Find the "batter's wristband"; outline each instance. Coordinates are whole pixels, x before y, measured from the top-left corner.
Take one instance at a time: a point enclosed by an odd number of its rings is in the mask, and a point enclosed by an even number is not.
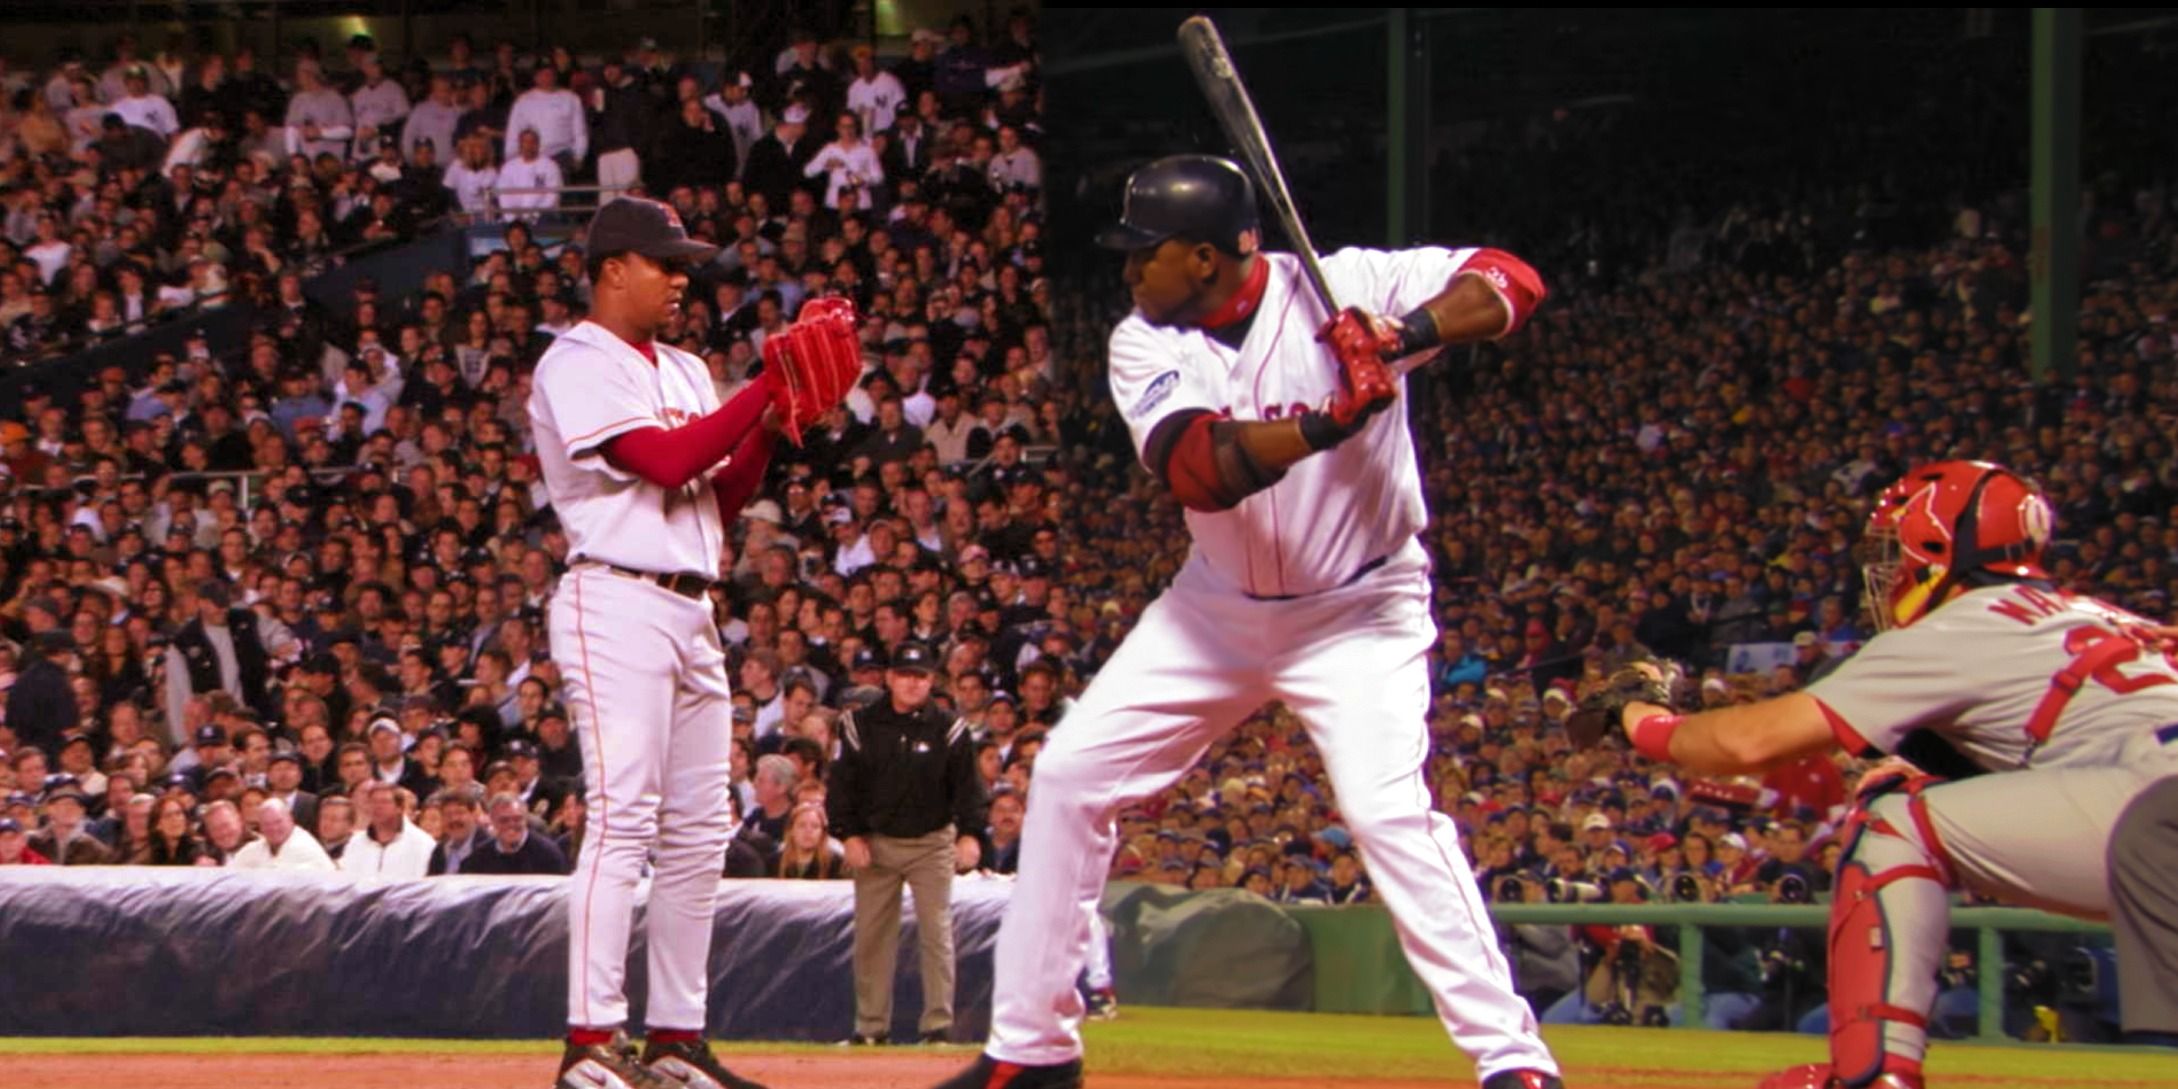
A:
[[[1398,355],[1404,357],[1439,346],[1443,341],[1435,319],[1425,305],[1398,319],[1400,329]]]
[[[1303,439],[1313,452],[1320,452],[1330,449],[1351,437],[1354,432],[1339,425],[1328,412],[1320,410],[1308,410],[1299,415],[1298,422]]]
[[[1643,755],[1660,762],[1671,762],[1670,743],[1672,736],[1684,720],[1681,716],[1668,713],[1653,713],[1638,720],[1629,732],[1629,738],[1634,749]]]

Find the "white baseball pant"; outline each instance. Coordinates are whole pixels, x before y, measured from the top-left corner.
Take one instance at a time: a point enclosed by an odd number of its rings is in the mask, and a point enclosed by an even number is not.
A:
[[[585,764],[587,815],[585,839],[569,885],[569,1023],[577,1028],[615,1028],[626,1022],[625,974],[632,918],[643,867],[655,845],[655,865],[648,898],[648,1028],[703,1029],[714,909],[730,826],[727,794],[731,751],[731,713],[724,655],[710,604],[598,566],[582,564],[564,577],[551,603],[551,649],[566,679],[568,708]]]
[[[1382,567],[1339,589],[1287,602],[1257,601],[1232,590],[1197,558],[1157,600],[1040,752],[1031,784],[1020,867],[997,947],[993,1025],[986,1052],[998,1060],[1035,1065],[1066,1062],[1079,1055],[1083,1003],[1075,987],[1091,931],[1083,905],[1097,901],[1116,842],[1116,811],[1169,786],[1201,757],[1209,744],[1271,698],[1281,698],[1305,721],[1378,894],[1390,909],[1403,949],[1428,991],[1451,1038],[1488,1076],[1509,1068],[1558,1071],[1527,1005],[1519,998],[1451,820],[1433,811],[1426,778],[1428,683],[1426,654],[1436,639],[1428,608],[1427,560],[1412,544]]]

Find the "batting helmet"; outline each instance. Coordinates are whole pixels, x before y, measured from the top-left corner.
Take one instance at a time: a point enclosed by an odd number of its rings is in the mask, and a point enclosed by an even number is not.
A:
[[[1252,251],[1258,223],[1253,187],[1244,171],[1230,160],[1208,155],[1188,154],[1163,157],[1136,170],[1129,178],[1125,190],[1121,220],[1098,234],[1097,243],[1107,248],[1134,251],[1177,237],[1207,242],[1238,256]]]
[[[1993,580],[2047,579],[2042,560],[2054,526],[2050,505],[2034,485],[2000,466],[1984,461],[1935,462],[1914,468],[1879,495],[1861,543],[1864,580],[1878,628],[1907,627],[1943,601],[1954,587],[1983,585]]]

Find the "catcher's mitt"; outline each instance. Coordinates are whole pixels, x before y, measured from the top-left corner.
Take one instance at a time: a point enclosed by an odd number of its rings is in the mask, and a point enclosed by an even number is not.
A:
[[[1576,748],[1588,748],[1597,744],[1605,737],[1620,730],[1620,715],[1628,704],[1638,702],[1674,707],[1668,666],[1653,662],[1634,662],[1621,667],[1608,678],[1602,687],[1585,696],[1566,720],[1565,727],[1569,738]]]
[[[779,411],[786,434],[797,446],[802,442],[802,429],[815,422],[847,395],[862,374],[862,359],[857,331],[858,320],[851,300],[827,296],[805,302],[795,323],[784,331],[766,338],[762,344],[763,376],[772,406]]]

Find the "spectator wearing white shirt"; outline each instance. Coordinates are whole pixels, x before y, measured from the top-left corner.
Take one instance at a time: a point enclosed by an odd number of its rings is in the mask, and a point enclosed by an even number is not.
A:
[[[298,827],[286,804],[278,799],[266,799],[258,809],[258,838],[243,845],[227,864],[234,869],[267,869],[333,872],[339,868],[311,833]]]
[[[367,823],[352,833],[338,863],[340,870],[351,874],[405,880],[425,877],[436,845],[430,836],[408,818],[401,808],[400,788],[393,784],[373,780],[362,784],[360,804],[368,819]]]
[[[217,112],[208,111],[196,120],[195,126],[183,131],[172,143],[162,167],[162,174],[171,176],[175,167],[183,165],[194,167],[202,164],[216,146],[227,139],[226,121]]]
[[[499,170],[491,161],[492,150],[489,141],[479,135],[473,134],[462,139],[458,157],[446,170],[443,176],[443,185],[454,193],[459,207],[465,213],[475,217],[490,212],[492,193],[498,184]]]
[[[549,65],[540,65],[533,74],[534,87],[516,99],[508,116],[505,154],[510,166],[519,152],[519,139],[524,132],[535,132],[541,155],[557,162],[563,174],[572,172],[587,156],[589,136],[585,110],[579,97],[572,92],[558,87],[558,73]]]
[[[871,49],[865,45],[856,47],[852,53],[857,76],[849,85],[846,96],[847,109],[861,119],[865,133],[881,133],[891,128],[899,111],[906,103],[906,92],[899,79],[891,73],[878,69]]]
[[[37,267],[43,283],[50,285],[58,274],[68,263],[73,254],[73,246],[62,237],[60,217],[50,212],[41,212],[36,219],[35,241],[22,251]]]
[[[171,140],[181,127],[173,106],[167,99],[150,92],[148,75],[142,68],[128,70],[124,77],[125,94],[112,105],[112,112],[119,114],[128,124],[155,132],[161,139]]]
[[[349,101],[339,91],[326,85],[317,64],[307,61],[297,64],[295,93],[290,100],[285,118],[287,154],[302,154],[314,160],[321,154],[332,154],[346,161],[354,128],[354,116]]]
[[[523,129],[517,136],[518,155],[504,164],[498,173],[499,207],[505,211],[533,216],[535,212],[556,209],[560,202],[559,190],[564,183],[560,164],[541,154],[542,142],[535,130]]]
[[[869,210],[873,205],[871,191],[883,181],[883,170],[873,149],[862,137],[862,123],[854,112],[841,112],[836,119],[837,138],[820,149],[803,171],[807,177],[826,176],[827,188],[824,202],[827,207],[840,211]]]
[[[362,61],[363,82],[350,96],[355,128],[353,157],[360,162],[375,156],[380,136],[389,134],[410,114],[411,104],[406,92],[398,82],[387,78],[382,61],[373,53]]]

